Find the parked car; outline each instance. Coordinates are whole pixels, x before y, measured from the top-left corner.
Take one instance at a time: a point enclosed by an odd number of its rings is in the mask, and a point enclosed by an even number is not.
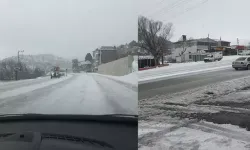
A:
[[[222,52],[213,52],[209,54],[208,53],[207,57],[204,58],[204,62],[208,62],[219,61],[223,58],[223,56]]]
[[[250,57],[239,57],[239,58],[232,62],[232,66],[235,70],[242,69],[246,69],[250,70]]]

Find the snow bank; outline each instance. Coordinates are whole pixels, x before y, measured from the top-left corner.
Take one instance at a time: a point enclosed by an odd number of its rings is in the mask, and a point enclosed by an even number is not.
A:
[[[15,81],[11,80],[13,81],[0,81],[0,86],[3,86],[13,84],[19,84],[23,83],[32,82],[36,80],[40,80],[45,78],[49,78],[47,77],[37,77],[39,78],[30,79],[26,79]]]
[[[164,138],[157,142],[155,146],[153,148],[151,147],[143,147],[138,149],[142,149],[146,150],[159,149],[165,150],[176,149],[184,149],[186,150],[197,149],[210,150],[208,149],[225,150],[231,149],[236,150],[249,150],[250,146],[250,143],[234,139],[219,135],[211,133],[207,133],[197,130],[186,128],[180,128],[180,129],[170,133],[166,134]]]
[[[202,61],[198,62],[180,63],[170,63],[170,65],[165,67],[157,68],[138,72],[139,82],[150,81],[150,80],[159,79],[164,77],[168,77],[172,76],[188,74],[193,73],[203,72],[212,71],[218,70],[231,68],[232,61],[233,61],[239,57],[243,57],[241,56],[224,56],[222,60],[220,61],[206,63]]]
[[[148,122],[147,129],[141,127],[144,123],[139,122],[139,127],[138,131],[139,137],[139,149],[144,150],[154,150],[160,149],[164,150],[177,149],[183,149],[188,150],[195,149],[199,149],[210,150],[208,149],[225,150],[231,149],[238,150],[246,150],[250,148],[250,132],[246,132],[246,130],[233,125],[223,124],[221,125],[203,121],[200,122],[187,124],[186,126],[182,126],[176,127],[179,125],[170,124],[161,122],[161,128],[156,128],[153,123]],[[175,127],[175,130],[171,130],[172,127]],[[159,135],[156,138],[155,135]],[[140,137],[145,136],[142,138]]]

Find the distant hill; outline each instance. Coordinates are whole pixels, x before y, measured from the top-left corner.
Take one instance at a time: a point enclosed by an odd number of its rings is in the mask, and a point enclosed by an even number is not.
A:
[[[72,66],[71,60],[70,60],[60,57],[55,56],[51,54],[40,54],[38,55],[20,55],[20,60],[21,62],[26,64],[28,68],[33,69],[37,67],[41,68],[42,69],[46,70],[46,72],[50,70],[55,65],[60,67],[61,68],[71,68]],[[6,58],[0,61],[10,60],[11,59],[17,61],[17,56],[11,56],[13,57]]]

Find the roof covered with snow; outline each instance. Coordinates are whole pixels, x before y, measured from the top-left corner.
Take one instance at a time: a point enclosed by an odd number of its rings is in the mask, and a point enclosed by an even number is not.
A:
[[[206,38],[201,38],[197,39],[191,39],[186,41],[193,41],[202,42],[206,42],[215,43],[220,41],[220,40],[216,39],[212,39],[208,38],[210,39]],[[222,40],[221,41],[222,42],[226,42],[230,43],[232,42]],[[183,42],[181,41],[176,41],[178,42],[174,42],[176,43]]]
[[[145,59],[154,59],[154,56],[148,55],[144,56],[138,56],[139,61],[140,60]]]
[[[98,50],[116,50],[115,47],[111,46],[103,46]]]

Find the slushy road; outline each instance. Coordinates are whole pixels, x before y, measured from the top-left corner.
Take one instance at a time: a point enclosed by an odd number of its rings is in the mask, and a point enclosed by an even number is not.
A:
[[[161,95],[175,93],[194,88],[201,87],[206,85],[213,84],[219,82],[226,81],[250,75],[250,71],[248,70],[239,70],[237,71],[232,68],[227,68],[229,69],[225,69],[211,72],[202,72],[198,74],[187,74],[180,76],[173,77],[164,79],[159,81],[140,84],[138,86],[139,91],[138,95],[139,99],[144,99],[156,96],[157,95]]]

